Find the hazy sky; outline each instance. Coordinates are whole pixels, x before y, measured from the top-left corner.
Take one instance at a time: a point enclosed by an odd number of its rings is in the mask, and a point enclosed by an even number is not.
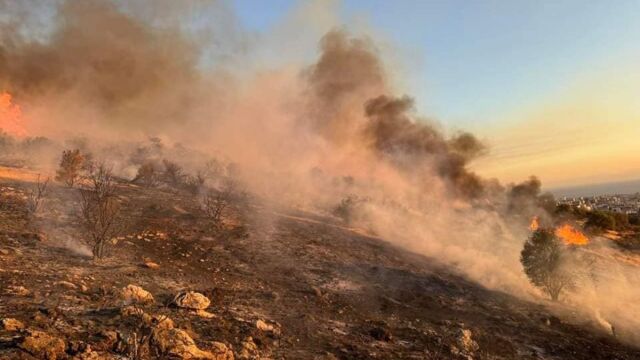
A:
[[[575,0],[531,1],[490,1],[354,0],[332,1],[314,1],[330,8],[340,25],[367,29],[393,49],[392,57],[404,91],[416,97],[419,111],[453,129],[469,129],[479,134],[491,147],[490,156],[474,165],[476,170],[486,176],[495,176],[504,181],[516,181],[533,174],[539,175],[548,186],[599,182],[640,177],[640,78],[636,75],[640,61],[640,0],[595,1]],[[280,0],[237,0],[232,3],[242,24],[256,33],[269,32],[291,13],[302,7],[309,7],[310,1]]]

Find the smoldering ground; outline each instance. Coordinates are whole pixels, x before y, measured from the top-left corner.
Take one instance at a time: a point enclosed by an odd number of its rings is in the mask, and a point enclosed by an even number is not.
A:
[[[231,21],[216,33],[205,27],[197,30],[184,26],[202,8],[214,14],[230,10],[220,2],[198,2],[197,7],[181,7],[172,2],[69,0],[54,2],[0,2],[2,34],[0,38],[0,89],[12,93],[23,109],[25,125],[31,136],[44,135],[62,144],[74,137],[85,137],[87,150],[114,163],[121,174],[132,177],[131,155],[142,139],[152,135],[181,150],[188,143],[194,162],[214,155],[236,163],[241,180],[252,191],[275,202],[325,212],[349,195],[364,199],[356,209],[354,226],[362,226],[389,241],[442,261],[485,286],[529,298],[537,297],[522,271],[518,258],[525,238],[529,235],[523,221],[533,214],[545,214],[539,198],[539,183],[532,182],[505,189],[494,180],[482,179],[468,169],[467,164],[490,150],[471,134],[460,132],[450,134],[435,122],[416,114],[412,99],[398,91],[393,84],[394,73],[387,68],[384,57],[367,36],[352,36],[344,29],[331,30],[319,40],[319,57],[310,63],[292,62],[282,66],[263,66],[258,62],[245,67],[229,66],[230,62],[251,63],[251,37]],[[574,295],[589,314],[594,308],[603,316],[614,316],[613,308],[636,297],[638,287],[621,280],[612,292],[621,296],[604,300],[600,291]],[[44,159],[42,166],[55,166],[51,159]],[[45,17],[47,26],[38,27],[40,17]],[[606,267],[597,271],[606,279]]]

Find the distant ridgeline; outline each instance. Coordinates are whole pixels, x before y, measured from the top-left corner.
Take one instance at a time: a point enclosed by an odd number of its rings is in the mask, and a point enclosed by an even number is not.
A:
[[[548,190],[557,198],[568,197],[591,196],[621,194],[634,194],[640,192],[640,179],[636,180],[633,180],[621,182],[611,182],[588,185],[584,185],[569,187],[554,188]]]

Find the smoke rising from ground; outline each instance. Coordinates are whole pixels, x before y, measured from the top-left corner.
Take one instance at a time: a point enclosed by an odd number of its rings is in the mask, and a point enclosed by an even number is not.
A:
[[[518,260],[527,231],[525,223],[534,214],[543,214],[539,181],[534,179],[505,191],[496,181],[482,179],[467,169],[469,163],[487,151],[482,142],[467,132],[448,134],[442,127],[414,113],[413,99],[396,91],[390,84],[392,76],[371,39],[351,36],[344,30],[331,30],[321,39],[317,61],[302,66],[262,69],[254,63],[246,73],[225,67],[226,62],[213,54],[238,54],[235,45],[220,51],[202,50],[202,39],[181,29],[173,11],[161,11],[164,6],[175,7],[175,2],[154,3],[157,13],[144,12],[141,2],[60,1],[51,33],[43,39],[26,36],[24,30],[10,23],[4,24],[0,45],[0,90],[11,92],[23,107],[30,134],[47,136],[62,142],[84,137],[87,150],[116,164],[116,169],[122,176],[133,177],[137,163],[130,160],[146,136],[156,136],[169,146],[161,156],[192,160],[184,165],[192,170],[212,156],[238,164],[238,175],[250,190],[275,202],[325,212],[351,194],[363,200],[357,208],[355,226],[361,226],[389,241],[447,263],[485,286],[525,297],[534,295]],[[23,16],[24,9],[0,0],[0,12]],[[631,296],[626,285],[615,290]],[[606,302],[599,298],[588,303],[600,306]],[[235,28],[232,37],[242,39]]]

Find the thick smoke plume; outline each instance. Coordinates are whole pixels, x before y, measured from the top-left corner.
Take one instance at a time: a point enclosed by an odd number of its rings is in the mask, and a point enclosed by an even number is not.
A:
[[[365,102],[365,111],[368,121],[365,128],[366,135],[375,150],[401,168],[409,172],[416,172],[416,167],[428,167],[427,161],[434,161],[435,173],[450,182],[459,194],[471,198],[476,198],[482,194],[482,186],[479,178],[465,168],[467,162],[477,156],[485,147],[472,135],[466,132],[448,140],[436,129],[423,122],[418,122],[410,118],[408,112],[412,110],[413,100],[407,97],[393,98],[382,95]]]
[[[347,197],[358,199],[353,226],[364,228],[386,240],[435,258],[485,286],[532,299],[537,296],[524,275],[518,258],[524,241],[529,234],[526,224],[532,215],[543,215],[549,201],[542,196],[538,179],[504,189],[497,181],[482,179],[467,169],[468,164],[487,151],[481,141],[465,131],[449,134],[437,124],[416,114],[413,99],[396,91],[382,56],[368,37],[353,37],[343,30],[330,30],[320,41],[318,59],[308,64],[263,68],[259,62],[245,68],[229,65],[229,60],[245,57],[239,64],[252,62],[250,44],[203,43],[202,33],[213,39],[248,39],[232,24],[221,37],[206,31],[185,31],[176,2],[73,0],[54,2],[0,2],[0,59],[0,91],[10,92],[23,109],[25,125],[31,136],[43,135],[55,140],[59,147],[80,148],[115,164],[120,175],[133,178],[136,167],[147,157],[154,160],[167,157],[192,171],[212,157],[236,164],[236,174],[251,191],[275,203],[330,214],[331,208]],[[597,290],[581,303],[588,311],[592,305],[602,316],[621,303],[602,299]],[[619,299],[633,299],[638,290],[624,281],[610,293],[622,294]],[[54,25],[40,32],[30,19],[44,16]],[[55,167],[55,160],[42,157],[42,166]],[[151,145],[141,143],[150,136],[154,137]]]
[[[69,127],[80,124],[82,130],[88,131],[96,125],[100,130],[125,129],[129,131],[150,131],[158,127],[172,127],[187,119],[198,94],[201,78],[196,69],[198,54],[195,48],[178,32],[167,29],[154,29],[124,14],[113,3],[92,0],[88,1],[66,1],[59,6],[55,15],[56,27],[45,41],[25,37],[15,25],[6,25],[5,30],[13,28],[17,31],[3,31],[0,41],[0,87],[13,94],[18,100],[31,101],[53,110],[50,116],[70,114],[66,119],[55,119],[55,124],[48,123],[34,124],[49,132],[56,126]],[[45,11],[41,7],[32,11]]]

